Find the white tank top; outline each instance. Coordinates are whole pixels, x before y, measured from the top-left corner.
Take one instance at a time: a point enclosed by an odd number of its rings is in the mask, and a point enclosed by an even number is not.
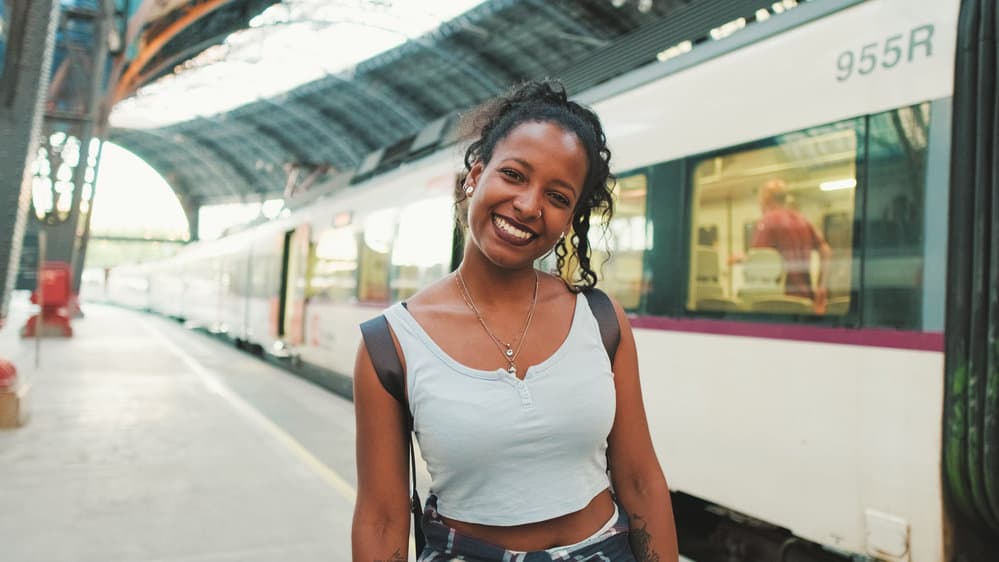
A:
[[[610,485],[606,465],[607,438],[615,416],[615,385],[610,362],[601,339],[598,324],[582,294],[578,294],[572,323],[566,339],[550,358],[528,368],[523,382],[502,369],[491,371],[469,368],[444,353],[400,303],[384,312],[401,346],[405,358],[409,401],[418,443],[432,479],[430,492],[438,497],[438,512],[445,517],[474,524],[509,526],[538,522],[578,511]]]

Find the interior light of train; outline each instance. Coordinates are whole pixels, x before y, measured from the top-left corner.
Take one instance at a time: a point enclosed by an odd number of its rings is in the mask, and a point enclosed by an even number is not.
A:
[[[823,191],[833,191],[854,188],[857,183],[855,178],[845,178],[821,183],[819,187]]]

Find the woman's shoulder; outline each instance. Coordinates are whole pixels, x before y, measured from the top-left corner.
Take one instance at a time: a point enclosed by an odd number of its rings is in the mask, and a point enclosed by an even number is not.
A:
[[[419,290],[404,301],[410,310],[417,309],[424,309],[436,307],[445,304],[449,304],[450,298],[450,284],[454,282],[451,275],[448,275],[443,278],[436,281],[430,285]]]

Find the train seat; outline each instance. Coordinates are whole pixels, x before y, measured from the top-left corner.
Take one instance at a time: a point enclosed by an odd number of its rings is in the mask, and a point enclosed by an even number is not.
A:
[[[838,297],[830,299],[827,305],[826,314],[831,315],[846,315],[849,311],[851,299],[848,295],[844,297]]]
[[[744,306],[740,301],[722,296],[717,297],[699,298],[696,302],[696,309],[700,311],[738,312],[744,310]]]
[[[695,275],[695,295],[698,300],[702,299],[724,297],[724,291],[721,284],[721,270],[718,251],[713,248],[699,245],[696,250]]]
[[[778,314],[814,314],[814,302],[810,299],[801,297],[781,295],[757,298],[751,304],[751,311],[758,312]]]
[[[772,248],[754,248],[750,249],[742,266],[743,270],[743,285],[738,293],[741,298],[748,301],[754,301],[783,295],[786,275],[780,254]]]

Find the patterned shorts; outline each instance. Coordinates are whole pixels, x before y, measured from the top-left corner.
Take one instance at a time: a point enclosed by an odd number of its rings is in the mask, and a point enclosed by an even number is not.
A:
[[[436,508],[437,498],[431,495],[427,501],[422,524],[427,543],[417,562],[439,562],[455,560],[463,560],[473,562],[544,562],[562,560],[584,562],[635,562],[628,540],[629,523],[626,513],[619,506],[617,520],[600,533],[570,547],[549,549],[544,551],[520,552],[509,551],[497,545],[459,534],[441,520]]]

